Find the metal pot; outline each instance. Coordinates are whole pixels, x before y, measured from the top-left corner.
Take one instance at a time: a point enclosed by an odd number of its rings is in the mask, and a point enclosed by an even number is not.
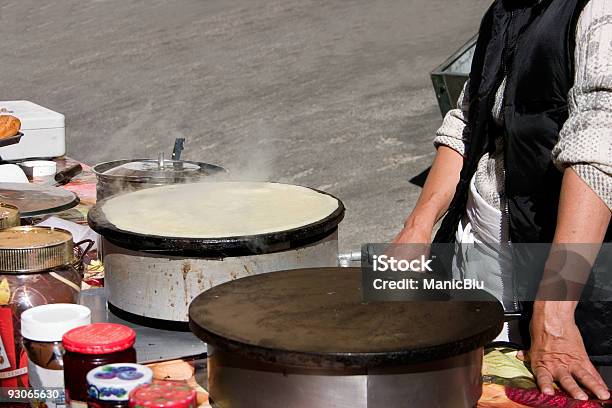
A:
[[[205,292],[194,299],[189,309],[190,327],[193,333],[208,344],[208,388],[213,407],[292,408],[328,407],[347,408],[381,407],[392,408],[433,408],[475,408],[482,391],[481,375],[483,346],[495,338],[503,325],[503,309],[493,296],[481,293],[489,301],[381,302],[362,303],[360,268],[321,268],[285,271],[248,277],[223,284]],[[422,279],[422,274],[414,274],[413,279]],[[450,298],[461,295],[451,293]]]
[[[206,163],[176,160],[165,160],[161,157],[159,160],[151,159],[142,159],[120,160],[97,164],[92,169],[97,178],[97,201],[118,194],[148,188],[170,184],[196,182],[208,176],[226,171],[221,167]]]
[[[193,298],[208,289],[224,282],[246,276],[281,270],[314,267],[336,266],[338,262],[338,225],[344,217],[344,206],[339,199],[337,209],[324,218],[303,227],[283,231],[246,236],[215,238],[184,238],[148,235],[121,230],[108,220],[103,210],[106,200],[102,200],[88,213],[88,220],[91,227],[102,236],[102,254],[105,267],[105,284],[108,289],[109,309],[123,318],[147,325],[188,330],[188,307]]]

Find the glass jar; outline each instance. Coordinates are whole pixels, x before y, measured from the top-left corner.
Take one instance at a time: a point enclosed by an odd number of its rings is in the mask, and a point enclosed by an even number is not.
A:
[[[87,408],[125,408],[129,407],[129,402],[125,401],[101,401],[90,399],[87,404]]]
[[[129,404],[129,395],[132,390],[141,385],[151,383],[153,376],[152,370],[148,367],[137,364],[120,363],[107,365],[95,368],[87,374],[88,392],[88,407],[93,408],[127,408]]]
[[[130,399],[129,408],[197,408],[197,392],[187,384],[183,382],[167,381],[154,381],[153,383],[140,386],[134,389],[130,394]]]
[[[64,335],[62,340],[65,351],[64,358],[64,374],[67,405],[71,407],[83,408],[87,406],[88,390],[86,375],[93,369],[97,367],[115,363],[136,363],[136,352],[134,346],[136,334],[132,329],[124,325],[107,323],[96,323],[71,330]]]
[[[27,387],[27,356],[22,346],[21,325],[21,314],[26,310],[35,306],[58,303],[77,303],[82,279],[82,256],[86,251],[76,250],[70,232],[61,229],[48,227],[17,227],[0,230],[0,323],[0,361],[0,387]]]
[[[23,346],[27,353],[28,359],[28,374],[30,386],[34,389],[48,389],[53,388],[64,389],[63,358],[64,351],[61,341],[63,335],[73,328],[89,324],[91,319],[91,312],[87,307],[73,304],[52,304],[34,307],[23,312],[21,316],[21,333],[23,337]],[[31,401],[34,406],[45,406],[49,408],[64,407],[66,402],[62,391],[57,397],[45,399],[36,398]]]

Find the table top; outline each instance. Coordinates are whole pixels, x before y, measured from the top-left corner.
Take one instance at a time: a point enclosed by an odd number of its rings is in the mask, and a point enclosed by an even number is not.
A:
[[[80,297],[80,303],[90,308],[92,312],[92,322],[107,322],[123,324],[132,328],[136,331],[137,339],[135,346],[139,363],[174,359],[205,354],[207,350],[206,344],[190,332],[186,332],[163,330],[137,325],[123,320],[112,314],[107,308],[105,290],[101,288],[99,289],[90,289],[82,291]]]
[[[361,285],[361,268],[319,268],[287,271],[251,276],[217,286],[198,296],[192,303],[189,310],[190,326],[195,334],[210,344],[258,359],[306,367],[371,367],[439,360],[474,350],[490,342],[500,331],[503,320],[502,306],[491,296],[489,301],[378,302],[366,304],[362,302]]]

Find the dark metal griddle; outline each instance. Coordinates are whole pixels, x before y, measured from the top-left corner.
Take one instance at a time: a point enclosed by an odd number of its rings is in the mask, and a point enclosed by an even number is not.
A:
[[[189,307],[190,328],[200,338],[220,350],[261,362],[308,368],[370,368],[401,365],[440,360],[476,350],[491,341],[500,332],[503,320],[503,308],[492,296],[483,295],[491,301],[384,302],[363,304],[361,293],[361,270],[357,268],[320,268],[277,272],[247,277],[217,286],[198,296]],[[459,293],[450,292],[450,297],[460,297]],[[415,273],[414,278],[423,276]]]
[[[0,183],[0,202],[12,205],[18,208],[22,217],[29,217],[63,211],[71,208],[75,206],[79,203],[79,199],[73,192],[57,187],[46,186],[28,183]]]
[[[106,202],[113,199],[113,197],[99,201],[88,213],[88,222],[91,228],[114,244],[132,250],[162,254],[215,257],[244,256],[282,251],[303,246],[317,241],[333,232],[344,217],[345,207],[340,200],[328,193],[313,189],[320,193],[334,197],[338,202],[338,208],[330,215],[314,223],[293,229],[256,235],[219,238],[190,238],[147,235],[120,229],[107,219],[103,209]]]

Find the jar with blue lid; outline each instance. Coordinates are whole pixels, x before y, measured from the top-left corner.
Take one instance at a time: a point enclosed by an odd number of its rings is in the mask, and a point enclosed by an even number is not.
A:
[[[102,366],[95,368],[88,372],[87,376],[88,392],[88,407],[95,408],[119,408],[128,407],[129,403],[129,394],[135,388],[141,385],[151,383],[153,378],[153,374],[151,369],[142,365],[130,363],[116,363]]]

